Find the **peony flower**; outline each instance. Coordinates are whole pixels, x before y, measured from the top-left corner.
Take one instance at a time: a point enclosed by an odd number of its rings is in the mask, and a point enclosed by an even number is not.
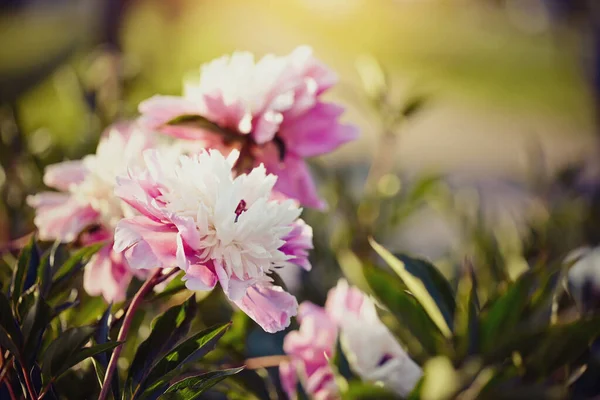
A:
[[[114,195],[116,176],[126,171],[127,165],[139,162],[141,152],[155,144],[151,137],[131,124],[122,124],[111,127],[101,138],[95,154],[86,156],[82,160],[61,162],[47,167],[44,176],[44,182],[47,186],[57,189],[57,192],[43,192],[27,198],[28,204],[37,210],[34,222],[38,229],[40,240],[56,240],[66,243],[77,240],[85,245],[103,241],[107,241],[107,246],[103,248],[89,261],[84,273],[84,289],[91,295],[102,295],[109,302],[116,302],[124,300],[127,287],[134,273],[127,265],[121,255],[112,252],[112,236],[117,223],[122,217],[135,215],[135,210]],[[136,270],[135,275],[144,275]]]
[[[290,360],[280,364],[280,377],[283,387],[289,398],[295,398],[298,375],[301,379],[303,388],[314,399],[335,399],[339,397],[334,374],[328,360],[332,356],[337,338],[338,329],[336,325],[324,309],[309,302],[303,302],[299,308],[297,318],[301,328],[297,331],[293,331],[286,335],[283,346],[285,353],[289,355]]]
[[[142,123],[151,128],[179,138],[201,140],[205,145],[225,151],[233,147],[241,149],[242,156],[239,162],[242,168],[264,164],[268,172],[279,176],[276,185],[277,190],[307,206],[323,208],[325,203],[319,198],[304,158],[329,153],[344,143],[357,138],[357,130],[351,126],[340,124],[338,120],[343,111],[342,107],[321,101],[321,95],[337,82],[335,74],[323,64],[314,58],[311,48],[305,46],[296,48],[291,54],[282,57],[268,55],[256,62],[252,53],[237,52],[230,56],[224,56],[202,66],[200,79],[185,82],[183,97],[165,96],[155,96],[141,103],[139,107]],[[174,123],[177,119],[183,120],[192,116],[200,116],[206,119],[201,125]]]
[[[300,330],[289,333],[284,340],[284,350],[291,360],[280,365],[280,376],[283,388],[291,399],[295,397],[297,376],[303,377],[302,384],[307,393],[313,398],[338,398],[333,373],[327,361],[334,349],[338,333],[342,348],[353,371],[364,380],[383,383],[387,388],[404,397],[412,391],[422,375],[422,369],[411,359],[378,317],[373,301],[354,287],[350,287],[345,280],[340,280],[337,286],[329,291],[325,309],[308,302],[301,303],[299,313]],[[326,388],[327,397],[318,392],[313,390]]]
[[[380,321],[373,301],[354,287],[350,287],[345,280],[340,280],[337,286],[329,292],[325,308],[333,320],[337,322],[340,329],[340,342],[352,370],[364,380],[372,382],[381,382],[388,388],[401,396],[406,397],[414,388],[422,375],[422,370],[408,355],[384,324]]]
[[[144,168],[131,168],[128,174],[117,179],[116,194],[138,211],[141,215],[120,220],[115,233],[114,251],[123,252],[130,266],[140,269],[177,267],[185,272],[186,286],[192,290],[211,290],[218,282],[230,299],[268,332],[275,332],[285,328],[297,310],[297,303],[294,297],[273,284],[267,273],[291,263],[305,267],[309,266],[303,249],[310,245],[310,239],[303,223],[298,218],[301,212],[296,202],[289,200],[272,200],[273,190],[277,177],[268,174],[262,165],[245,174],[234,176],[232,169],[240,153],[233,151],[226,157],[216,150],[204,151],[192,156],[181,156],[176,162],[153,149],[143,152]]]

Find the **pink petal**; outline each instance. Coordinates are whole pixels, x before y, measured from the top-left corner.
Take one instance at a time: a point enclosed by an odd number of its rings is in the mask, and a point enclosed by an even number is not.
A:
[[[254,284],[255,280],[241,280],[234,276],[230,276],[220,262],[213,260],[214,269],[220,284],[223,290],[229,299],[234,302],[240,301],[247,293],[248,287]]]
[[[290,151],[302,157],[310,157],[331,152],[343,144],[358,138],[358,130],[355,126],[340,124],[337,120],[343,112],[343,108],[331,103],[324,103],[320,102],[309,111],[295,118],[284,120],[279,133],[285,142]]]
[[[214,288],[218,280],[216,274],[212,271],[205,265],[190,265],[187,270],[183,280],[186,281],[186,287],[191,290],[196,290],[205,291],[210,290]]]
[[[289,399],[293,399],[296,398],[297,392],[296,388],[297,382],[297,374],[296,369],[292,363],[286,361],[279,364],[279,375],[282,387]]]
[[[172,225],[162,224],[142,216],[137,217],[122,219],[118,224],[115,231],[115,237],[114,250],[117,252],[123,252],[129,265],[133,268],[140,269],[163,268],[173,267],[177,265],[177,229]]]
[[[313,248],[312,237],[313,237],[312,228],[299,218],[293,225],[292,231],[282,239],[286,242],[279,250],[285,254],[291,257],[288,261],[289,262],[297,265],[308,271],[311,269],[311,265],[308,259],[309,250]]]
[[[106,301],[114,303],[123,301],[126,295],[126,291],[133,275],[124,263],[122,255],[114,253],[111,248],[111,245],[107,245],[92,257],[85,268],[83,285],[87,293],[93,296],[102,295]]]
[[[141,125],[151,129],[156,129],[161,127],[170,121],[178,117],[189,115],[199,115],[199,109],[197,105],[182,97],[170,96],[154,96],[140,103],[138,109],[141,115],[139,121]]]
[[[77,202],[71,195],[54,192],[43,192],[33,196],[28,197],[27,201],[30,206],[36,209],[36,214],[34,222],[39,231],[39,238],[42,240],[59,240],[63,242],[69,242],[74,240],[83,229],[97,222],[98,218],[98,213],[88,205],[83,205]]]
[[[81,160],[74,161],[66,161],[50,165],[46,167],[43,179],[45,185],[59,190],[66,191],[73,185],[79,184],[83,182],[88,172],[86,168]]]
[[[296,315],[298,305],[295,297],[284,291],[281,287],[264,284],[257,284],[248,288],[244,297],[240,300],[234,303],[263,328],[266,332],[273,333],[283,330],[290,324],[291,317]]]
[[[349,313],[353,314],[357,317],[360,316],[361,308],[365,299],[365,296],[358,288],[349,286],[345,280],[340,280],[335,288],[334,288],[329,291],[325,307],[328,313],[337,323],[341,323],[344,318]]]
[[[294,154],[287,154],[283,163],[279,161],[278,156],[275,151],[263,153],[263,157],[259,160],[264,163],[269,173],[276,174],[278,178],[274,189],[277,190],[289,197],[297,200],[303,205],[322,210],[326,208],[326,204],[318,195],[316,187],[313,181],[307,166],[303,160]]]

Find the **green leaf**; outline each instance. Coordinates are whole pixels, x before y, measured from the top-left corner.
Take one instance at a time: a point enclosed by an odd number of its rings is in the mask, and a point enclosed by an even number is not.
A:
[[[41,296],[35,296],[34,303],[25,316],[22,326],[22,330],[24,339],[23,354],[25,360],[28,365],[33,363],[39,350],[43,333],[53,317],[53,310],[44,300]]]
[[[107,308],[98,321],[97,325],[97,329],[94,335],[95,342],[99,345],[104,344],[109,342],[110,325],[109,321],[112,309],[112,302]],[[105,374],[112,352],[110,348],[109,350],[95,354],[92,360],[100,386],[103,384]],[[114,399],[120,399],[119,393],[120,391],[119,375],[114,373],[111,385],[111,387]]]
[[[50,378],[57,377],[59,373],[63,371],[65,365],[67,365],[72,356],[78,352],[89,340],[96,330],[97,327],[89,326],[68,329],[57,337],[48,347],[43,357],[42,368],[42,372],[45,382],[48,382]]]
[[[197,306],[195,300],[195,296],[191,296],[183,304],[172,307],[156,319],[153,325],[151,333],[145,341],[141,343],[130,366],[126,386],[126,390],[131,390],[132,394],[141,382],[143,382],[147,375],[150,371],[150,367],[154,364],[159,356],[172,349],[173,346],[188,333],[191,322],[196,314]]]
[[[146,380],[148,387],[141,398],[148,396],[155,390],[159,389],[165,385],[179,373],[182,367],[201,358],[206,354],[215,348],[217,341],[225,334],[231,323],[216,325],[197,333],[181,343],[159,360],[153,367],[150,374]]]
[[[536,276],[532,271],[527,271],[519,277],[517,281],[509,285],[505,293],[495,300],[491,305],[483,318],[481,326],[481,342],[484,353],[490,350],[495,346],[498,339],[503,337],[508,332],[512,332],[519,322],[528,302],[530,292],[535,282]]]
[[[10,296],[12,300],[13,308],[15,308],[24,290],[25,283],[30,267],[31,262],[35,263],[37,257],[39,263],[39,257],[35,243],[35,238],[33,235],[26,246],[22,249],[18,258],[17,266],[14,272],[12,282],[10,293]]]
[[[56,271],[54,281],[56,283],[65,279],[70,276],[78,270],[83,267],[86,262],[103,247],[107,244],[104,242],[99,242],[83,248],[77,251]]]
[[[350,383],[347,390],[343,393],[341,398],[345,400],[384,400],[401,399],[401,397],[381,386],[366,382],[355,381]]]
[[[39,263],[39,267],[37,273],[38,286],[41,294],[45,298],[47,295],[51,286],[52,280],[52,273],[49,259],[51,254],[46,254]]]
[[[171,279],[161,292],[156,294],[151,300],[158,300],[167,297],[167,298],[186,289],[185,283],[182,279],[186,272],[181,272]]]
[[[0,326],[0,347],[8,350],[13,356],[18,357],[20,354],[18,346],[15,342],[13,337],[7,332],[3,326]]]
[[[374,267],[366,267],[364,271],[365,277],[375,295],[399,321],[400,327],[406,328],[410,335],[410,338],[403,337],[406,333],[402,331],[398,332],[401,341],[407,345],[410,353],[415,357],[421,359],[426,359],[442,352],[445,347],[445,338],[420,303],[411,295],[404,290],[402,283],[396,276]],[[411,344],[415,340],[421,345],[416,347]]]
[[[457,296],[457,306],[455,312],[454,328],[456,349],[457,354],[460,360],[469,355],[475,354],[479,348],[479,322],[478,318],[479,304],[477,293],[477,286],[473,270],[468,267],[463,273],[458,285]]]
[[[408,272],[422,281],[430,295],[432,296],[443,315],[448,326],[452,326],[454,317],[455,303],[455,294],[446,278],[442,275],[436,267],[427,261],[422,259],[414,258],[401,254],[393,255],[401,261]]]
[[[0,292],[0,326],[3,328],[5,336],[11,342],[19,349],[22,344],[22,335],[17,321],[14,317],[9,302],[4,293]],[[10,350],[9,346],[3,346]],[[17,355],[19,352],[13,354]]]
[[[442,305],[442,308],[447,314],[449,309],[454,309],[448,304],[443,304],[444,298],[447,294],[441,295],[446,290],[442,289],[442,285],[438,287],[439,282],[438,278],[427,274],[432,272],[426,264],[416,263],[410,265],[410,272],[406,265],[387,250],[372,239],[369,239],[370,243],[373,248],[386,262],[402,280],[408,289],[419,302],[445,337],[450,337],[452,334],[449,327],[452,322],[451,313],[445,316],[439,306]],[[439,304],[428,289],[436,288],[436,292],[440,295],[437,299]],[[415,275],[416,271],[420,271]]]
[[[217,371],[213,371],[208,373],[184,379],[170,386],[163,395],[158,398],[161,400],[196,400],[200,398],[203,392],[209,389],[227,377],[238,373],[244,369],[244,367],[238,367],[240,368],[235,368]]]
[[[576,360],[588,349],[591,344],[600,334],[600,316],[576,321],[568,324],[560,325],[555,325],[549,328],[541,338],[533,353],[526,360],[526,364],[528,368],[538,372],[539,376],[547,376],[557,369],[568,365]]]

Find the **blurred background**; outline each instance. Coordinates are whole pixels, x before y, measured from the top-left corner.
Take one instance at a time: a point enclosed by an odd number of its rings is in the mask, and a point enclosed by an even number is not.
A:
[[[76,159],[94,151],[101,132],[115,120],[136,117],[137,103],[155,94],[181,94],[182,79],[208,60],[238,50],[249,50],[259,57],[267,53],[286,54],[302,43],[313,47],[317,56],[339,74],[340,82],[327,96],[348,108],[343,120],[360,126],[362,138],[311,164],[330,209],[325,214],[306,209],[305,218],[315,229],[315,249],[312,255],[313,272],[303,276],[282,270],[283,281],[301,297],[320,303],[342,273],[355,285],[363,284],[358,259],[366,253],[366,238],[371,235],[391,250],[430,259],[452,280],[466,258],[473,262],[492,292],[506,274],[514,276],[543,257],[562,257],[575,247],[600,245],[600,125],[600,6],[596,0],[243,0],[216,1],[183,0],[0,0],[0,253],[6,264],[33,229],[32,210],[25,205],[25,196],[41,191],[44,166],[66,159]],[[263,341],[247,350],[249,355],[281,353],[281,335],[266,340],[263,332],[253,331]]]

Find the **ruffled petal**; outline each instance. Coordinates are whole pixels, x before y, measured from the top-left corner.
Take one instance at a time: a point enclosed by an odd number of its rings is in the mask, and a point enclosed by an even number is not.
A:
[[[98,218],[98,213],[88,205],[83,205],[79,203],[71,196],[67,194],[52,192],[44,192],[27,198],[27,203],[32,207],[36,209],[36,215],[34,219],[34,223],[39,231],[39,238],[42,240],[59,240],[63,242],[69,242],[75,240],[79,233],[86,227],[95,223]]]
[[[235,302],[236,305],[263,328],[266,332],[273,333],[283,330],[290,324],[291,317],[296,315],[298,306],[297,301],[295,297],[284,291],[281,287],[264,284],[257,284],[248,288],[244,297],[240,300]]]
[[[297,200],[303,205],[322,210],[326,209],[326,203],[319,197],[316,187],[309,170],[304,160],[293,154],[287,154],[283,162],[279,160],[278,155],[276,151],[272,151],[263,153],[263,157],[259,160],[263,162],[268,172],[278,176],[278,178],[275,186],[275,190],[279,191],[289,197]]]
[[[117,252],[123,252],[129,265],[133,268],[140,269],[163,268],[173,267],[177,265],[177,229],[172,225],[167,225],[156,222],[141,216],[121,220],[116,227],[114,249]]]
[[[339,124],[338,119],[343,112],[343,108],[334,104],[319,102],[307,112],[295,118],[289,119],[285,119],[282,124],[280,134],[290,151],[302,157],[310,157],[328,153],[336,149],[345,143],[357,139],[359,135],[358,129],[351,125]]]
[[[50,165],[46,167],[43,179],[45,185],[59,190],[66,191],[73,185],[76,185],[82,183],[89,172],[81,160],[76,160],[74,161],[66,161]]]
[[[92,257],[86,266],[84,271],[83,286],[87,293],[93,296],[102,295],[107,302],[112,303],[120,302],[124,300],[126,296],[126,290],[132,278],[132,273],[124,263],[122,255],[113,253],[111,245],[107,245]]]

